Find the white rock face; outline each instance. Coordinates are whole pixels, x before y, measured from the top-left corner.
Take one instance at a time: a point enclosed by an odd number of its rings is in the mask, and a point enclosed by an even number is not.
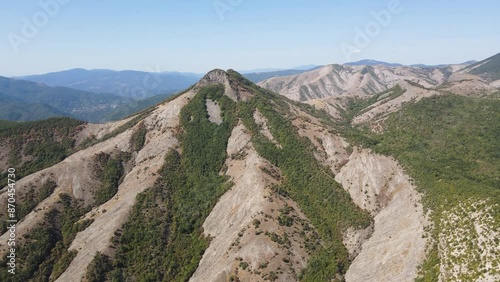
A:
[[[489,84],[491,85],[491,86],[498,89],[499,87],[500,89],[500,80],[497,80]]]
[[[251,137],[241,122],[234,129],[228,143],[227,152],[228,156],[233,156],[226,161],[227,169],[226,175],[230,176],[235,185],[224,194],[206,219],[203,225],[205,235],[212,239],[196,271],[189,281],[229,281],[229,277],[236,276],[242,281],[263,281],[262,275],[280,267],[282,272],[279,276],[280,281],[297,281],[296,273],[306,266],[308,255],[303,247],[304,241],[293,231],[302,228],[296,224],[290,227],[280,226],[276,219],[279,214],[278,210],[288,206],[293,207],[294,214],[306,220],[294,202],[272,195],[270,186],[278,183],[279,170],[258,155],[251,142]],[[266,235],[266,231],[281,234],[287,233],[292,242],[290,248],[285,248],[274,242]],[[284,258],[288,258],[292,262],[291,267],[284,262]],[[240,263],[247,263],[248,267],[244,269],[240,268]],[[260,264],[269,264],[265,269],[259,269]],[[259,270],[262,274],[256,274],[252,270]],[[262,170],[275,172],[270,175]],[[259,221],[259,228],[255,224],[255,220]]]
[[[89,123],[84,125],[84,130],[80,131],[77,137],[77,141],[76,145],[78,145],[84,141],[85,139],[94,137],[96,139],[101,139],[107,134],[111,133],[118,128],[134,118],[133,116],[126,119],[114,122],[107,123],[103,124],[93,124]]]
[[[169,149],[178,145],[178,141],[175,137],[174,129],[179,123],[178,116],[181,108],[196,94],[191,91],[167,103],[161,105],[146,118],[144,122],[149,129],[145,145],[137,155],[135,161],[136,165],[125,177],[119,187],[116,195],[107,202],[86,214],[85,219],[94,219],[93,223],[87,228],[77,234],[69,249],[78,251],[78,254],[66,270],[56,281],[74,281],[83,279],[85,271],[97,252],[105,252],[110,246],[115,231],[120,228],[127,219],[130,211],[134,204],[137,195],[153,185],[164,162],[164,156]]]
[[[53,193],[43,201],[31,212],[17,224],[16,233],[17,237],[21,238],[33,228],[43,221],[45,215],[54,205],[59,199],[59,193],[65,193],[76,196],[74,198],[85,200],[89,195],[91,188],[95,188],[100,185],[98,181],[94,179],[92,171],[93,159],[95,155],[102,152],[107,153],[111,153],[117,148],[121,149],[125,151],[129,150],[129,142],[132,131],[127,131],[119,135],[106,141],[71,155],[60,163],[25,177],[17,181],[16,188],[18,194],[22,194],[29,190],[31,186],[40,187],[42,183],[49,179],[53,180],[57,185]],[[0,238],[0,254],[5,251],[8,233],[4,233]],[[6,202],[7,192],[0,194],[0,201]]]
[[[206,106],[210,121],[219,125],[223,122],[221,115],[221,110],[217,102],[210,99],[207,99],[206,102]]]
[[[191,91],[186,93],[174,100],[159,106],[144,120],[144,125],[149,129],[144,147],[133,157],[135,165],[131,171],[127,173],[119,187],[116,195],[107,202],[89,212],[84,219],[94,219],[93,223],[85,230],[77,234],[69,249],[78,251],[77,255],[65,272],[61,275],[57,281],[80,281],[83,277],[87,267],[97,252],[105,252],[111,244],[110,240],[116,231],[125,222],[134,203],[136,195],[153,185],[157,177],[157,172],[163,166],[165,152],[178,145],[174,130],[179,123],[178,115],[181,109],[195,93]],[[17,235],[19,239],[30,230],[43,221],[45,215],[59,200],[59,193],[66,193],[72,195],[76,198],[86,201],[93,197],[91,188],[98,188],[100,184],[93,174],[94,157],[100,153],[111,153],[119,151],[130,152],[130,140],[135,128],[131,128],[112,138],[88,148],[77,152],[56,165],[25,177],[17,182],[17,188],[20,194],[32,185],[39,187],[45,180],[52,179],[57,185],[54,192],[48,198],[43,201],[17,225]],[[86,128],[89,133],[99,136],[124,123],[124,121],[103,126],[91,125]],[[8,232],[0,236],[0,254],[5,251]],[[5,201],[6,193],[2,193],[0,199]]]
[[[424,216],[420,195],[416,191],[409,178],[395,160],[384,156],[374,154],[367,150],[355,149],[347,163],[336,176],[336,180],[348,191],[356,204],[374,215],[374,230],[372,236],[362,244],[362,248],[348,270],[346,276],[346,281],[413,281],[417,276],[417,268],[425,259],[426,239],[422,238],[424,231],[424,226],[428,224]]]

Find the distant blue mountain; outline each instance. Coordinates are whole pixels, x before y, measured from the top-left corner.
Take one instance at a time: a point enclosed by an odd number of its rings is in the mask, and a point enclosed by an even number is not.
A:
[[[371,66],[382,65],[392,67],[403,66],[402,64],[396,63],[390,63],[381,61],[365,59],[363,60],[358,61],[354,62],[349,62],[344,64],[346,65],[353,66],[360,66],[364,65]]]
[[[28,121],[39,120],[54,117],[73,117],[81,120],[93,122],[105,122],[111,120],[117,120],[140,111],[158,103],[165,99],[173,93],[168,93],[147,98],[147,99],[137,101],[131,98],[118,96],[113,94],[100,94],[64,87],[51,87],[44,84],[18,79],[13,79],[0,76],[0,119],[16,121]]]
[[[89,70],[79,68],[39,75],[32,75],[20,77],[22,79],[45,84],[51,86],[57,86],[66,87],[96,93],[108,93],[138,100],[147,98],[158,95],[162,95],[182,90],[197,82],[203,76],[200,74],[171,72],[151,73],[139,71],[117,71],[102,69]]]

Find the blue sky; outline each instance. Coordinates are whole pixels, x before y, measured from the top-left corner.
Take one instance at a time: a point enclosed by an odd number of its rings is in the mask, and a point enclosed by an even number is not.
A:
[[[112,0],[58,0],[14,1],[0,0],[0,75],[9,76],[42,73],[80,67],[90,69],[101,68],[121,70],[204,72],[214,68],[246,70],[260,68],[286,68],[300,65],[340,63],[367,58],[407,64],[422,63],[430,64],[457,63],[472,59],[480,60],[500,52],[500,2],[496,0],[471,1],[467,0],[362,0],[355,1],[339,0],[157,0],[140,1]],[[369,43],[356,44],[354,39],[360,31],[366,35]],[[392,15],[390,21],[377,21],[372,12]],[[393,13],[388,8],[390,1],[399,1],[399,12]],[[29,24],[37,30],[23,34]],[[373,32],[368,36],[366,27],[371,25]],[[43,3],[49,3],[50,9],[43,9]],[[341,46],[349,46],[343,52]]]

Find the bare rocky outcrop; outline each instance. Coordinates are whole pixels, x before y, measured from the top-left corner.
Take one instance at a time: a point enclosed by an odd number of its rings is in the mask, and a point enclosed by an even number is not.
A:
[[[209,120],[212,122],[218,124],[219,126],[222,122],[221,110],[217,102],[210,99],[207,99],[206,102],[206,106]]]
[[[344,108],[345,99],[342,98],[344,97],[330,97],[332,98],[319,99],[315,99],[306,101],[304,102],[320,110],[323,110],[328,114],[335,119],[341,119],[342,117],[341,112],[340,110]]]
[[[428,223],[424,215],[420,196],[411,180],[396,161],[390,158],[372,153],[364,149],[355,149],[347,163],[336,176],[336,180],[348,191],[356,204],[374,215],[373,235],[362,244],[361,249],[348,270],[346,276],[346,281],[413,281],[417,277],[418,269],[426,257],[426,239],[423,238],[424,228]],[[343,237],[355,236],[362,237],[351,230]],[[357,251],[356,246],[351,246],[350,250]],[[344,238],[344,242],[350,242]]]
[[[350,145],[341,137],[326,130],[319,120],[311,116],[290,104],[293,125],[297,128],[299,135],[308,138],[316,148],[315,157],[321,162],[329,167],[336,175],[336,179],[350,194],[355,204],[374,215],[374,224],[363,230],[348,229],[344,232],[343,241],[351,256],[354,260],[346,274],[346,281],[412,281],[417,277],[418,267],[426,257],[426,247],[427,241],[423,238],[424,228],[428,223],[423,211],[420,194],[416,190],[411,179],[394,159],[376,154],[364,149],[354,148],[352,153],[348,152]]]
[[[355,229],[351,227],[346,230],[343,234],[343,244],[347,249],[350,255],[350,258],[353,259],[357,257],[361,251],[363,245],[372,235],[374,231],[373,223],[365,229]]]
[[[171,148],[175,148],[178,144],[176,137],[176,131],[179,124],[179,114],[182,107],[194,96],[195,92],[191,91],[171,101],[158,106],[142,122],[148,129],[145,145],[137,154],[133,154],[134,166],[125,176],[123,181],[118,188],[117,194],[107,202],[89,212],[83,219],[93,219],[92,223],[88,228],[77,234],[69,250],[77,250],[78,254],[63,274],[59,277],[58,281],[80,281],[84,274],[88,265],[97,252],[105,252],[111,245],[110,240],[116,231],[125,222],[134,203],[137,194],[152,186],[158,176],[157,172],[163,165],[165,153]],[[130,140],[135,128],[135,126],[114,137],[83,150],[77,152],[56,165],[25,177],[17,182],[17,190],[21,193],[31,187],[38,187],[49,178],[57,184],[54,192],[46,199],[41,202],[36,208],[17,224],[16,235],[20,238],[43,221],[45,215],[59,200],[59,193],[66,193],[85,202],[89,202],[93,196],[93,191],[99,187],[100,183],[94,176],[95,156],[102,153],[111,154],[118,152],[131,152]],[[91,126],[87,128],[92,134],[98,136],[122,125],[125,121],[104,126]],[[0,238],[1,247],[0,252],[4,253],[8,233],[4,233]],[[5,201],[6,193],[0,195],[0,200]]]
[[[83,142],[88,139],[94,139],[98,140],[102,138],[106,135],[111,133],[134,118],[135,117],[130,117],[119,121],[102,124],[96,124],[88,123],[83,125],[83,129],[78,134],[76,140],[76,147]]]
[[[163,165],[166,152],[171,148],[175,148],[179,144],[176,138],[175,129],[179,123],[179,114],[181,109],[195,93],[190,91],[172,101],[158,106],[144,121],[145,126],[149,129],[145,146],[139,152],[135,159],[136,165],[125,177],[119,187],[116,195],[109,201],[91,211],[86,215],[84,219],[94,219],[93,223],[83,231],[78,233],[68,250],[77,250],[78,254],[63,274],[56,281],[74,281],[76,276],[83,278],[88,265],[97,252],[105,252],[110,246],[114,232],[124,224],[133,205],[137,195],[153,185],[158,176],[158,172]]]
[[[78,152],[70,156],[60,163],[48,168],[27,176],[17,181],[16,186],[17,194],[22,195],[32,187],[40,187],[48,175],[51,175],[52,179],[57,185],[54,191],[49,197],[38,204],[38,206],[17,224],[16,235],[20,238],[43,221],[45,215],[54,205],[59,199],[59,193],[66,193],[73,196],[77,199],[85,201],[88,196],[89,191],[96,188],[101,184],[94,178],[93,167],[93,161],[95,155],[102,152],[106,153],[110,153],[117,149],[125,151],[129,150],[129,144],[130,132],[125,132],[100,144]],[[8,233],[4,233],[0,238],[1,247],[0,252],[4,252]],[[0,194],[0,201],[6,202],[7,193]]]
[[[494,81],[491,83],[489,84],[493,87],[499,89],[500,87],[500,79],[495,81]]]
[[[321,68],[295,75],[282,77],[271,78],[258,84],[265,88],[279,93],[293,100],[304,101],[342,96],[361,97],[385,91],[393,87],[401,81],[407,80],[421,85],[427,88],[436,87],[443,83],[449,76],[453,72],[458,68],[451,65],[447,67],[439,68],[430,68],[408,67],[404,66],[392,67],[382,65],[370,66],[327,65]]]
[[[349,158],[348,148],[350,147],[349,143],[342,137],[327,130],[320,120],[303,111],[299,108],[291,104],[289,104],[291,111],[292,116],[293,114],[292,123],[300,136],[308,138],[315,148],[314,155],[319,162],[328,167],[330,167],[333,173],[338,173],[341,167],[346,163]]]
[[[401,109],[404,104],[411,102],[416,102],[426,97],[436,96],[441,94],[439,91],[428,89],[410,82],[408,81],[399,81],[398,84],[403,90],[403,94],[393,99],[389,98],[383,98],[371,106],[361,114],[355,117],[352,122],[354,126],[364,123],[369,123],[372,130],[379,132],[383,131],[383,122],[387,117],[388,115]]]
[[[495,86],[490,84],[478,76],[466,73],[457,72],[451,75],[447,81],[439,88],[441,89],[458,95],[471,96],[483,95],[492,93],[498,90]]]
[[[237,101],[240,100],[236,89],[233,88],[228,78],[228,77],[227,73],[223,70],[219,69],[215,69],[206,74],[197,84],[198,87],[201,87],[209,85],[218,84],[222,84],[224,87],[225,91],[225,95],[232,99],[233,101]]]
[[[280,174],[279,170],[257,154],[251,142],[251,136],[240,122],[234,129],[228,143],[227,152],[228,156],[233,156],[226,161],[227,169],[226,175],[230,176],[235,185],[224,194],[206,219],[203,225],[205,235],[212,238],[209,248],[205,252],[199,266],[190,281],[228,281],[237,277],[242,281],[263,281],[272,271],[276,273],[281,272],[278,276],[280,281],[297,281],[297,275],[301,269],[305,267],[309,255],[304,247],[304,238],[299,233],[305,228],[297,222],[308,222],[295,203],[273,194],[270,187],[280,182]],[[282,226],[276,221],[283,209],[287,211],[289,216],[295,218],[295,224],[288,226]],[[284,243],[275,242],[271,238],[287,238]],[[314,231],[305,231],[307,235]]]
[[[266,117],[257,109],[254,113],[253,117],[257,125],[259,126],[260,132],[263,135],[276,145],[276,146],[281,147],[281,146],[276,140],[270,131]]]

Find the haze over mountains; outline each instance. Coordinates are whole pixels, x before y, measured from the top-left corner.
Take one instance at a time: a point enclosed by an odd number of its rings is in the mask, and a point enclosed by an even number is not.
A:
[[[88,70],[81,69],[74,69],[63,71],[50,73],[39,75],[30,75],[19,78],[45,84],[51,86],[61,86],[96,93],[109,93],[120,96],[139,100],[162,94],[174,93],[190,86],[200,79],[201,75],[186,73],[151,73],[139,71]]]
[[[0,265],[0,281],[343,281],[496,281],[500,279],[500,244],[500,171],[498,159],[500,123],[499,54],[478,63],[437,67],[388,66],[380,63],[366,66],[328,65],[292,75],[268,78],[257,85],[233,70],[212,70],[187,89],[126,119],[103,124],[93,124],[68,118],[59,118],[27,123],[0,122],[0,168],[17,167],[17,224],[19,272],[14,278],[7,276],[5,259]],[[44,103],[68,90],[4,78],[2,90],[20,98],[34,96]],[[0,253],[3,259],[8,252],[7,209],[0,209]],[[66,98],[84,103],[102,94],[76,92]],[[0,201],[7,202],[6,188],[0,190]],[[0,182],[5,186],[8,175],[0,174]]]
[[[123,118],[155,104],[172,94],[160,95],[155,96],[139,101],[133,99],[112,94],[100,94],[64,87],[51,87],[44,84],[23,80],[0,77],[0,101],[3,111],[0,112],[0,119],[16,121],[30,121],[62,116],[73,117],[82,120],[94,122],[103,122]]]
[[[203,75],[192,73],[180,73],[174,72],[152,73],[136,71],[121,71],[73,69],[48,74],[24,76],[8,82],[9,78],[2,78],[3,87],[0,91],[0,98],[3,110],[0,118],[15,121],[31,121],[60,116],[67,116],[93,122],[103,122],[119,119],[153,105],[173,94],[194,84]],[[245,77],[252,81],[295,100],[305,100],[329,97],[345,93],[371,94],[389,89],[401,80],[409,80],[427,87],[442,85],[450,74],[470,64],[471,72],[488,81],[493,86],[497,85],[500,77],[497,73],[486,75],[480,73],[490,73],[488,68],[495,68],[498,55],[482,62],[471,61],[458,65],[442,65],[436,66],[416,65],[410,66],[373,60],[363,60],[342,65],[334,65],[322,66],[306,65],[286,70],[279,70],[245,73]],[[29,80],[40,84],[31,84],[21,80]],[[315,81],[308,82],[307,75]],[[486,88],[478,82],[479,89]],[[13,87],[6,87],[9,83]],[[288,77],[291,81],[287,82]]]
[[[494,91],[498,82],[498,75],[495,70],[496,64],[500,58],[498,54],[484,61],[474,64],[449,65],[425,68],[384,63],[376,61],[363,61],[369,65],[352,64],[348,65],[330,65],[314,70],[290,76],[270,78],[259,83],[259,85],[298,101],[303,101],[348,95],[370,95],[387,90],[400,82],[409,81],[427,88],[446,88],[458,82],[462,85],[456,87],[467,87],[468,92]],[[483,82],[482,78],[490,78]]]

